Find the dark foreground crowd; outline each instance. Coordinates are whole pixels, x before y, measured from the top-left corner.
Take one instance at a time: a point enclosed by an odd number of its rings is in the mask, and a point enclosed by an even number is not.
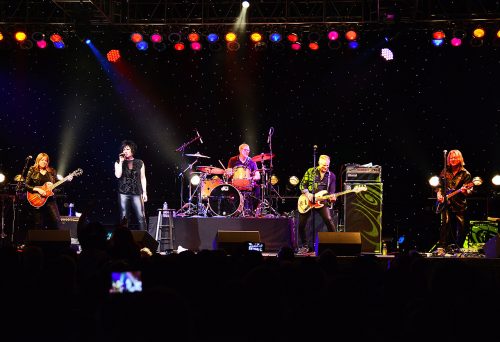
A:
[[[52,250],[26,245],[21,251],[8,244],[0,249],[1,328],[4,341],[312,341],[374,340],[389,341],[463,341],[499,335],[497,331],[500,308],[500,269],[489,259],[478,260],[492,265],[477,267],[460,259],[450,260],[438,259],[431,261],[415,252],[397,256],[384,266],[372,255],[353,258],[351,263],[341,262],[329,249],[318,257],[297,257],[290,248],[282,248],[276,257],[265,257],[258,252],[230,255],[221,250],[165,254],[149,253],[136,244],[127,226],[117,226],[110,241],[101,223],[89,223],[78,227],[81,254],[71,249]],[[111,271],[138,270],[142,271],[143,291],[139,293],[109,293]]]

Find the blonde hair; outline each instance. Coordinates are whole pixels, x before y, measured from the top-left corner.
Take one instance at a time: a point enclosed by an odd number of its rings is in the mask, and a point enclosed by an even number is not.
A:
[[[451,166],[450,163],[451,156],[454,155],[458,156],[460,161],[460,165],[463,166],[465,165],[464,159],[462,153],[458,150],[452,150],[448,153],[447,160],[447,166]]]
[[[243,144],[239,145],[239,151],[241,151],[245,146],[249,147],[249,145],[245,143],[241,143]]]
[[[36,158],[34,164],[34,169],[37,171],[39,171],[39,161],[43,158],[47,158],[47,171],[52,172],[52,168],[49,167],[50,159],[47,153],[42,153],[44,152],[40,153],[39,153]]]
[[[330,161],[330,157],[327,155],[320,155],[319,158],[319,160],[325,160]]]

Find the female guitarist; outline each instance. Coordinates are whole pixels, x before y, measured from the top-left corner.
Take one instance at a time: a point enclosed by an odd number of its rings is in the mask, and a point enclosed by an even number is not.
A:
[[[49,156],[45,153],[39,153],[33,166],[31,166],[26,177],[26,188],[29,193],[37,193],[46,199],[45,204],[37,208],[31,205],[34,224],[34,229],[59,229],[60,227],[61,220],[57,204],[55,200],[54,196],[49,196],[48,190],[45,190],[43,187],[47,182],[52,183],[56,183],[56,172],[53,168],[49,167]],[[67,180],[72,180],[72,176],[70,175]]]
[[[451,245],[454,244],[456,248],[461,248],[465,240],[465,224],[466,198],[472,191],[471,175],[464,167],[464,159],[460,150],[451,150],[446,157],[446,165],[440,176],[442,181],[441,186],[437,190],[437,199],[441,212],[441,218],[440,237],[439,244],[442,252]],[[456,196],[447,197],[447,194],[456,190],[461,190]]]

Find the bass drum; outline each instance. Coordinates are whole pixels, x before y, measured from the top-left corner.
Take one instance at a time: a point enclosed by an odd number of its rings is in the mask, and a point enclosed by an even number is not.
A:
[[[233,186],[229,184],[221,184],[212,189],[208,198],[208,207],[211,213],[215,216],[237,216],[241,214],[244,206],[244,202],[243,197],[239,190]]]

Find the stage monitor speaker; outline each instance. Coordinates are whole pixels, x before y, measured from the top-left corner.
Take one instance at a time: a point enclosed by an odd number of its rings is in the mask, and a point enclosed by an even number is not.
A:
[[[147,247],[152,253],[156,253],[159,243],[153,237],[146,231],[136,230],[132,230],[131,232],[133,236],[135,242],[139,245],[141,249],[145,247]]]
[[[261,243],[260,235],[260,231],[234,231],[218,230],[214,242],[214,249],[218,249],[225,250],[229,254],[240,254],[248,250],[248,243]]]
[[[28,230],[27,237],[27,245],[40,247],[45,253],[54,253],[56,254],[71,246],[71,238],[69,230]]]
[[[381,253],[382,227],[382,205],[383,183],[344,183],[344,189],[347,190],[359,185],[366,186],[368,190],[355,193],[348,193],[344,198],[344,222],[345,232],[360,232],[362,240],[362,252],[373,253]]]
[[[351,256],[360,255],[361,251],[361,245],[362,241],[360,232],[318,232],[316,238],[315,250],[317,257],[324,251],[328,249],[332,250],[337,256]]]

